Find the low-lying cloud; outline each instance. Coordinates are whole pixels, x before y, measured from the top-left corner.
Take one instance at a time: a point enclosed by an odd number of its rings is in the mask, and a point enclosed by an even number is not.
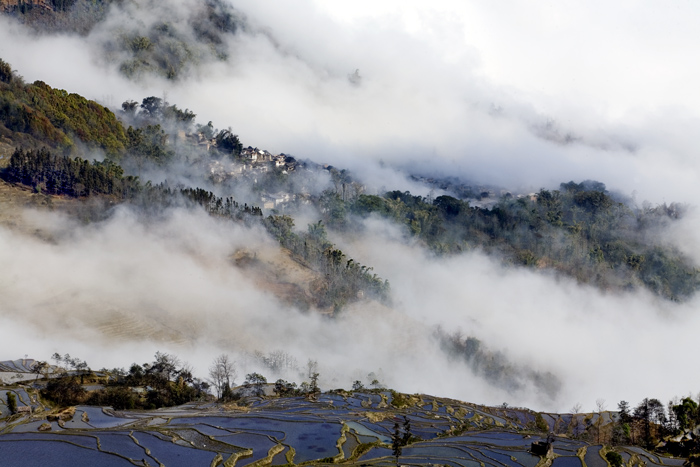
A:
[[[239,362],[239,375],[256,370],[277,378],[250,355],[257,351],[268,354],[282,349],[297,361],[302,372],[307,359],[318,360],[324,388],[349,387],[356,378],[366,382],[368,373],[381,374],[383,384],[407,392],[433,393],[488,404],[509,404],[564,411],[579,401],[592,409],[594,399],[638,401],[645,397],[670,398],[697,389],[700,379],[689,373],[677,377],[684,357],[693,353],[697,298],[681,305],[661,300],[644,293],[608,293],[556,276],[527,269],[509,269],[478,251],[440,260],[406,241],[398,229],[379,220],[367,220],[363,235],[339,242],[339,247],[392,281],[392,308],[369,302],[358,302],[333,319],[299,311],[279,301],[244,270],[234,266],[231,257],[237,250],[273,251],[278,248],[263,230],[216,220],[197,210],[173,209],[156,220],[143,218],[121,207],[109,220],[85,226],[54,214],[28,210],[27,226],[36,226],[47,241],[0,228],[0,287],[3,329],[12,330],[2,341],[0,353],[11,356],[19,352],[42,358],[57,352],[83,357],[94,367],[124,366],[145,360],[157,351],[167,351],[187,359],[201,378],[215,356],[226,351]],[[549,395],[539,390],[532,380],[515,373],[517,387],[504,388],[475,373],[465,362],[447,355],[434,335],[438,326],[445,334],[477,337],[491,352],[498,352],[513,368],[554,375],[561,388]],[[301,382],[300,372],[281,375]]]
[[[259,251],[278,248],[263,231],[216,220],[199,211],[171,210],[159,220],[143,220],[126,208],[120,208],[109,221],[83,226],[54,215],[30,210],[27,225],[39,225],[48,242],[0,228],[0,259],[5,266],[0,274],[4,328],[22,331],[3,338],[0,352],[11,356],[21,349],[37,357],[66,352],[86,359],[94,367],[128,366],[133,361],[140,362],[160,349],[187,358],[200,376],[206,376],[206,368],[219,352],[229,352],[239,361],[239,372],[261,371],[273,376],[248,356],[258,350],[264,354],[283,349],[303,366],[308,358],[318,360],[324,387],[350,387],[354,378],[366,382],[368,373],[382,374],[384,384],[410,391],[439,391],[438,377],[461,394],[487,398],[489,386],[471,375],[466,366],[449,362],[432,337],[433,328],[399,308],[391,309],[369,301],[352,307],[335,320],[313,313],[305,313],[283,304],[232,263],[231,256],[240,249]],[[469,394],[457,389],[471,380]]]

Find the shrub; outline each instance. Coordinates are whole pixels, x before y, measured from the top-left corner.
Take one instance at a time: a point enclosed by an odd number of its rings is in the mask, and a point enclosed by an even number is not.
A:
[[[621,466],[623,461],[622,457],[619,453],[612,451],[608,451],[605,456],[611,467],[619,467]]]

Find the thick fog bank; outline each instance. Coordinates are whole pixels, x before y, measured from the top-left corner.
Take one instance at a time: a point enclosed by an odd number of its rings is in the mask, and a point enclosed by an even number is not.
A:
[[[541,372],[552,372],[561,383],[561,390],[550,400],[536,391],[526,394],[510,394],[506,400],[509,404],[529,404],[533,407],[567,410],[580,401],[585,410],[594,410],[594,400],[602,398],[611,403],[622,400],[637,401],[647,397],[657,397],[661,400],[696,392],[700,384],[700,378],[683,370],[687,364],[686,356],[693,353],[695,331],[700,324],[698,296],[681,305],[657,298],[642,290],[635,292],[606,292],[545,271],[503,266],[495,259],[476,252],[439,260],[416,246],[407,244],[399,231],[377,220],[368,220],[367,238],[340,242],[342,248],[359,257],[370,257],[376,269],[391,279],[396,308],[409,318],[428,327],[438,325],[445,331],[478,338],[493,351],[502,351],[507,358],[521,366],[527,366]]]
[[[29,210],[27,222],[41,229],[50,242],[0,229],[0,293],[4,297],[0,309],[5,332],[0,351],[10,359],[20,353],[43,359],[56,352],[82,357],[94,368],[120,366],[147,361],[157,350],[171,352],[195,366],[195,374],[204,378],[214,356],[226,351],[238,361],[239,375],[258,370],[270,378],[284,377],[301,382],[307,359],[318,360],[323,388],[348,387],[357,379],[366,383],[370,372],[381,376],[381,383],[405,392],[425,392],[488,404],[508,404],[563,411],[580,402],[592,408],[594,399],[638,401],[645,397],[672,398],[698,389],[700,378],[678,370],[684,355],[692,354],[696,325],[700,325],[696,299],[682,305],[658,300],[644,293],[607,293],[532,270],[503,268],[497,260],[475,252],[437,260],[415,245],[407,245],[399,231],[379,221],[368,221],[365,235],[354,241],[340,242],[341,247],[391,280],[393,306],[389,308],[373,302],[359,302],[332,319],[301,312],[281,303],[243,269],[235,267],[230,257],[239,250],[261,251],[278,248],[263,231],[216,220],[199,211],[171,210],[160,219],[145,221],[123,207],[106,222],[83,226],[56,215]],[[495,382],[440,346],[435,334],[438,326],[444,334],[476,338],[507,365],[505,378]],[[276,374],[250,355],[257,351],[268,354],[284,350],[299,366]],[[556,378],[556,389],[546,394],[522,370]]]
[[[229,257],[241,248],[258,251],[277,247],[262,231],[219,222],[201,212],[173,210],[162,219],[145,222],[126,209],[122,209],[113,217],[103,223],[81,226],[58,216],[32,211],[27,213],[29,225],[36,223],[50,242],[20,235],[8,230],[0,229],[0,259],[5,266],[0,273],[0,292],[3,297],[0,313],[6,334],[0,345],[0,352],[10,358],[18,353],[44,359],[55,352],[68,353],[86,360],[94,368],[124,366],[145,361],[158,350],[172,352],[195,366],[194,374],[204,377],[215,356],[227,351],[239,362],[239,375],[258,370],[270,377],[286,376],[299,382],[307,359],[318,360],[323,388],[350,387],[354,380],[366,381],[370,372],[380,376],[383,384],[410,392],[439,392],[449,386],[447,394],[483,400],[495,392],[502,395],[498,399],[508,398],[507,392],[494,389],[472,375],[466,366],[448,361],[432,337],[433,327],[424,325],[399,309],[393,310],[369,301],[351,307],[335,320],[312,313],[302,313],[279,302],[242,270],[235,267]],[[276,375],[249,356],[257,351],[267,354],[282,350],[298,361],[298,373]]]

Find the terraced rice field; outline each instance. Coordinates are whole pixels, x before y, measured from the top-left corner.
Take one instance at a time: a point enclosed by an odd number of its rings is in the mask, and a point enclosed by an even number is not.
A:
[[[391,444],[394,424],[403,425],[404,417],[410,420],[413,439],[403,450],[399,462],[406,465],[447,465],[457,467],[536,467],[543,459],[528,453],[531,442],[543,440],[539,435],[522,432],[531,420],[530,413],[492,409],[454,401],[446,401],[416,396],[410,408],[398,409],[387,406],[391,394],[343,393],[322,395],[317,403],[301,398],[264,399],[252,398],[246,408],[228,408],[210,403],[195,404],[149,412],[115,412],[109,409],[78,406],[71,420],[47,422],[44,408],[37,407],[33,414],[16,415],[0,421],[0,465],[29,467],[50,465],[151,466],[201,466],[322,465],[333,464],[379,466],[395,465]],[[601,447],[557,437],[552,467],[584,467],[578,454],[585,455],[586,467],[607,467],[607,462],[598,454]],[[637,459],[636,464],[679,465],[635,447],[624,453],[628,459]],[[30,403],[32,393],[20,388],[12,388],[20,400]],[[547,418],[551,424],[557,423],[557,415]]]

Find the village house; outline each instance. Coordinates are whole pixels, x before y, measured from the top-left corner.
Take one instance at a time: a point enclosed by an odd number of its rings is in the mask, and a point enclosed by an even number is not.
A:
[[[265,150],[254,148],[249,146],[249,147],[243,149],[241,153],[241,157],[247,161],[256,163],[267,162],[271,162],[273,158],[272,154]]]
[[[295,199],[296,197],[295,195],[291,195],[288,193],[280,192],[278,193],[264,193],[261,197],[263,204],[263,208],[268,209],[272,209],[278,207]]]
[[[208,151],[209,151],[212,145],[212,141],[206,137],[203,133],[199,132],[196,136],[197,139],[196,143],[198,147],[200,147],[204,148]]]

